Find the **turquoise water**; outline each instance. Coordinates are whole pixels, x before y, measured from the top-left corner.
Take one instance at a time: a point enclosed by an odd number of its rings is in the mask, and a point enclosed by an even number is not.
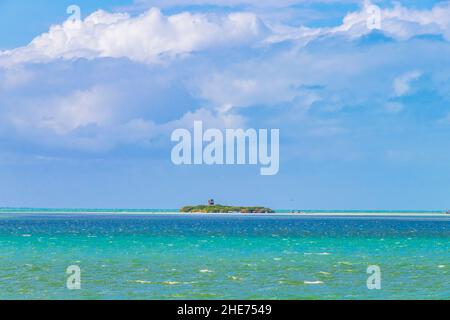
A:
[[[114,215],[40,214],[8,214],[7,210],[0,214],[0,299],[450,299],[450,219],[446,217],[252,217],[227,216],[219,217],[162,215],[146,215],[140,216]],[[71,291],[66,288],[66,267],[77,264],[81,269],[82,290]],[[366,285],[368,265],[378,265],[381,269],[382,290],[368,290]]]
[[[59,209],[51,208],[6,208],[0,207],[0,213],[63,213],[67,214],[88,213],[95,213],[99,214],[106,213],[118,213],[116,214],[125,213],[174,213],[179,212],[179,209],[119,209],[115,208],[109,209],[93,209],[83,208],[79,209],[67,208],[57,208]],[[403,211],[399,210],[392,211],[384,210],[374,210],[370,211],[364,210],[312,210],[298,209],[294,210],[290,209],[288,210],[276,210],[277,213],[285,213],[298,212],[300,211],[306,213],[350,213],[361,214],[365,213],[374,214],[384,214],[389,213],[394,214],[399,213],[403,214],[408,213],[433,214],[441,214],[446,212],[436,210],[432,211],[414,210]]]

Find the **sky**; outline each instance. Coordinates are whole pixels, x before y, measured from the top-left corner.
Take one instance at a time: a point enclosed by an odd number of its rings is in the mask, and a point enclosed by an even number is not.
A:
[[[211,196],[219,203],[233,205],[264,205],[275,209],[398,210],[445,210],[450,204],[450,1],[385,1],[203,0],[108,0],[104,1],[0,0],[0,207],[83,208],[177,208],[183,205],[205,203]],[[280,129],[280,172],[273,176],[261,176],[257,166],[175,166],[171,160],[171,133],[178,128],[191,128],[197,119],[210,128]],[[71,4],[80,7],[81,20],[75,20],[66,11]]]

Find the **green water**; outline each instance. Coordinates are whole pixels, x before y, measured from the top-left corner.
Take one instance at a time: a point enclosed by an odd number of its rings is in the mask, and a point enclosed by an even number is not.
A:
[[[278,217],[256,218],[227,217],[125,216],[54,216],[30,215],[26,216],[0,215],[0,299],[450,299],[450,218],[332,218]],[[81,269],[81,290],[69,291],[66,286],[66,267],[77,264]],[[369,290],[366,286],[368,265],[378,265],[381,269],[381,290]]]

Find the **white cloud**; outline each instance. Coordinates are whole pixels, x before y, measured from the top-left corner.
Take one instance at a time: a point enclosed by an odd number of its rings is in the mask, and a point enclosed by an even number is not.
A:
[[[278,103],[282,101],[290,101],[295,98],[298,93],[296,89],[293,85],[299,82],[298,79],[303,77],[302,72],[291,73],[285,63],[295,58],[286,56],[282,58],[268,61],[251,60],[236,66],[228,67],[224,72],[216,72],[202,76],[195,83],[198,87],[199,95],[203,98],[211,102],[214,106],[222,108],[243,107],[258,104],[264,104],[269,105]]]
[[[232,128],[241,128],[245,126],[245,118],[237,114],[230,112],[217,112],[210,110],[206,108],[200,108],[193,112],[189,112],[183,115],[183,117],[177,120],[172,121],[163,126],[167,132],[179,128],[192,128],[195,121],[202,121],[205,127],[210,128],[217,128],[221,129]]]
[[[109,150],[120,144],[144,143],[177,127],[189,127],[196,120],[203,120],[207,126],[222,128],[245,126],[250,120],[258,125],[291,128],[293,138],[298,139],[296,130],[300,127],[316,138],[346,133],[351,117],[359,117],[368,109],[396,113],[408,107],[408,102],[397,103],[393,98],[411,94],[414,81],[424,74],[442,73],[441,87],[447,93],[448,73],[445,68],[450,46],[445,41],[401,41],[404,36],[427,31],[429,24],[405,20],[412,19],[397,6],[382,12],[389,19],[382,24],[384,31],[399,35],[399,40],[385,45],[362,45],[351,38],[371,32],[366,28],[363,11],[348,15],[341,28],[296,28],[279,25],[268,32],[255,14],[184,14],[165,16],[154,9],[138,17],[97,11],[77,26],[67,22],[60,26],[53,26],[49,32],[35,39],[29,46],[3,53],[0,62],[9,67],[0,69],[0,127],[2,137],[12,136],[46,145],[87,150]],[[178,61],[171,58],[217,47],[222,49]],[[82,57],[92,59],[78,63],[70,61],[52,61],[56,59],[71,60]],[[133,61],[109,59],[95,61],[97,57],[127,58]],[[173,62],[149,67],[140,63]],[[338,113],[344,109],[352,111],[361,106],[358,112]],[[410,52],[425,58],[419,61]],[[314,121],[321,118],[332,119],[324,122]],[[243,111],[237,107],[254,107]],[[422,10],[423,15],[434,10]],[[20,62],[35,62],[28,65]],[[273,45],[285,41],[290,43]]]
[[[0,65],[6,65],[23,62],[44,62],[55,59],[95,58],[99,57],[128,58],[134,61],[145,63],[157,63],[166,59],[213,47],[234,46],[244,43],[247,45],[262,37],[266,31],[264,26],[255,15],[248,13],[234,13],[223,16],[184,13],[165,17],[158,9],[153,8],[137,17],[132,17],[127,14],[118,13],[114,14],[100,10],[90,15],[83,21],[67,21],[62,25],[55,25],[50,28],[49,32],[37,37],[26,47],[0,53]]]
[[[19,100],[20,105],[5,105],[2,111],[1,127],[8,127],[10,134],[14,132],[29,141],[53,147],[93,151],[100,152],[109,150],[120,144],[127,144],[142,143],[153,138],[161,131],[152,121],[142,119],[138,113],[133,113],[128,116],[124,116],[124,111],[125,104],[120,94],[109,88],[101,87],[95,87],[85,90],[77,90],[66,95],[42,98],[25,99]]]
[[[418,79],[421,75],[422,74],[418,71],[412,71],[402,75],[394,80],[394,85],[393,83],[395,95],[398,97],[404,96],[410,93],[411,89],[411,84],[413,81]]]
[[[308,28],[304,26],[294,27],[276,23],[264,23],[256,13],[238,12],[227,14],[197,13],[184,13],[166,16],[155,8],[150,9],[137,17],[133,17],[126,13],[110,13],[100,10],[95,12],[82,21],[75,22],[68,20],[64,24],[52,26],[48,32],[35,38],[28,46],[0,53],[0,66],[8,66],[12,64],[24,62],[45,62],[56,59],[68,59],[85,58],[90,59],[106,57],[115,58],[128,58],[139,63],[159,63],[175,57],[213,48],[262,45],[278,42],[294,40],[302,47],[312,40],[325,36],[343,35],[352,40],[372,32],[366,25],[372,14],[368,11],[372,4],[366,1],[361,10],[347,14],[340,26],[329,28]],[[450,2],[446,2],[427,10],[418,10],[406,8],[399,5],[381,10],[381,31],[387,35],[398,40],[405,40],[418,35],[430,34],[441,35],[450,41]]]
[[[397,3],[393,8],[387,8],[383,9],[379,7],[379,14],[380,30],[389,36],[398,40],[405,40],[418,35],[433,34],[439,34],[450,40],[450,23],[448,17],[450,14],[450,2],[434,6],[431,10],[417,10],[404,7]],[[372,30],[368,28],[368,19],[376,19],[374,11],[369,9],[375,7],[370,1],[366,1],[361,10],[357,12],[350,13],[345,17],[342,25],[330,30],[331,33],[343,33],[352,38],[356,38],[371,32]]]
[[[144,145],[160,134],[161,130],[151,121],[146,120],[139,118],[106,126],[93,128],[85,127],[71,132],[63,136],[58,136],[40,133],[36,138],[40,139],[39,143],[63,149],[87,151],[95,153],[100,153],[109,151],[120,145]]]
[[[274,35],[267,40],[274,42],[286,40],[295,40],[300,41],[300,44],[306,44],[310,41],[322,36],[331,36],[342,35],[352,40],[371,33],[376,29],[388,36],[400,41],[407,40],[415,36],[426,35],[442,35],[445,39],[450,40],[450,21],[448,18],[450,15],[450,2],[439,4],[428,10],[417,10],[404,7],[397,3],[393,8],[383,8],[375,6],[369,1],[365,1],[359,11],[349,13],[345,16],[341,25],[335,27],[321,28],[307,28],[301,25],[298,29],[279,26]],[[377,7],[380,10],[372,10]]]
[[[5,117],[17,130],[22,131],[34,129],[37,130],[49,130],[58,135],[66,135],[79,128],[91,125],[99,126],[100,127],[110,125],[113,121],[114,113],[113,109],[118,105],[114,93],[102,88],[93,88],[85,91],[78,90],[66,96],[51,97],[44,99],[37,98],[22,104],[19,108],[15,107],[10,109]]]
[[[16,66],[18,67],[9,68],[5,70],[0,75],[0,89],[6,90],[10,90],[17,89],[21,87],[34,80],[34,74],[25,68],[20,66]]]

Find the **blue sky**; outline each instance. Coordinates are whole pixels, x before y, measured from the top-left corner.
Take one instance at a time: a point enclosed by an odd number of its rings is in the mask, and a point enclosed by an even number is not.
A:
[[[450,3],[446,1],[314,1],[195,0],[188,5],[182,0],[158,1],[77,1],[83,20],[77,23],[67,22],[66,8],[72,1],[3,1],[0,6],[0,206],[39,207],[175,208],[189,203],[202,203],[211,196],[221,203],[250,205],[259,204],[277,208],[333,209],[444,209],[449,206],[450,175]],[[194,120],[203,120],[209,127],[279,128],[281,132],[280,173],[272,177],[260,177],[259,168],[251,166],[175,167],[171,162],[170,132],[175,128],[192,126]],[[368,9],[372,4],[380,7],[381,26],[373,30],[367,29]]]

